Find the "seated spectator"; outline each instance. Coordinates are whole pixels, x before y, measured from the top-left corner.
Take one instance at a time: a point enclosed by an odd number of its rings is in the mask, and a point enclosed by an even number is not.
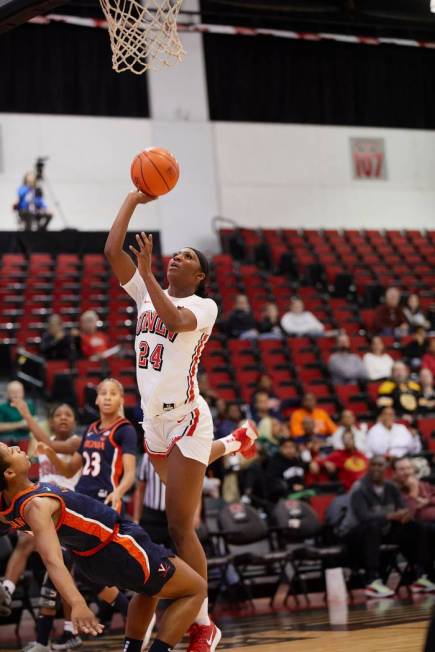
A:
[[[257,323],[257,329],[259,333],[259,339],[282,339],[283,333],[280,324],[278,307],[275,303],[269,302],[264,305],[261,310],[260,319]]]
[[[36,414],[35,406],[33,401],[29,399],[25,399],[25,392],[23,384],[18,381],[13,381],[8,383],[6,390],[6,402],[0,404],[0,439],[5,442],[10,441],[16,441],[29,438],[29,429],[26,421],[21,415],[17,408],[12,406],[12,402],[18,399],[24,399],[32,416]]]
[[[356,448],[353,433],[347,430],[342,436],[342,445],[340,449],[334,451],[327,456],[318,458],[310,463],[310,472],[315,475],[320,474],[321,469],[325,469],[332,476],[336,475],[338,480],[342,483],[347,492],[352,486],[352,485],[366,474],[368,466],[368,461],[365,455]]]
[[[403,354],[409,365],[414,369],[418,369],[421,365],[423,356],[424,356],[427,350],[428,343],[427,342],[427,335],[426,330],[422,327],[418,327],[413,335],[412,340],[403,348]]]
[[[267,374],[261,374],[257,382],[256,389],[253,397],[255,400],[255,394],[259,391],[266,392],[269,398],[269,409],[273,412],[276,417],[282,420],[282,415],[280,411],[281,401],[277,397],[274,391],[273,386],[273,381],[271,377]],[[252,407],[251,410],[255,410]]]
[[[374,336],[371,341],[370,352],[365,353],[363,360],[368,380],[374,381],[390,377],[392,368],[394,361],[392,357],[386,352],[382,338],[379,336]]]
[[[241,410],[237,403],[228,403],[226,407],[224,414],[220,416],[220,418],[214,420],[214,426],[215,424],[214,433],[215,439],[219,439],[228,435],[238,427],[243,418]]]
[[[376,310],[373,328],[375,333],[386,335],[406,335],[409,328],[403,309],[400,305],[401,293],[399,289],[395,287],[391,287],[386,290],[384,298],[384,303],[379,306]]]
[[[359,481],[350,494],[351,511],[356,524],[345,537],[352,555],[361,557],[360,561],[366,572],[366,595],[375,598],[393,597],[395,593],[382,582],[381,553],[381,544],[388,543],[398,545],[405,558],[415,566],[418,578],[411,586],[411,591],[422,592],[435,590],[435,585],[427,579],[427,574],[432,573],[433,556],[430,551],[427,537],[421,525],[411,519],[411,515],[405,507],[399,491],[395,484],[385,479],[386,462],[382,456],[376,455],[370,462],[367,475]]]
[[[248,299],[245,295],[240,294],[236,298],[233,310],[228,316],[226,323],[227,335],[232,338],[249,339],[254,339],[258,337],[258,332],[256,328],[256,322],[250,307]]]
[[[306,335],[322,335],[325,329],[323,324],[311,312],[304,310],[304,305],[301,299],[293,296],[290,302],[289,311],[285,313],[281,319],[281,326],[285,333],[289,335],[297,335],[301,336]]]
[[[42,336],[39,347],[41,353],[46,360],[69,360],[73,357],[74,347],[71,336],[65,330],[62,318],[57,314],[52,314],[48,320],[46,332]]]
[[[279,450],[269,460],[266,467],[266,488],[268,497],[270,501],[275,503],[282,498],[287,498],[290,494],[304,490],[305,486],[305,473],[307,469],[307,465],[301,461],[296,443],[289,438],[283,438],[279,443]]]
[[[74,329],[71,334],[77,338],[78,348],[82,357],[93,359],[99,359],[110,347],[108,335],[98,329],[99,319],[97,313],[93,310],[87,310],[80,316],[80,330]]]
[[[420,409],[421,391],[419,384],[410,378],[409,370],[405,363],[399,361],[394,363],[392,370],[392,375],[390,379],[383,382],[379,387],[378,394],[377,404],[379,408],[387,406],[392,406],[399,416],[406,416],[410,418],[418,413]]]
[[[356,425],[356,421],[354,413],[348,409],[344,409],[341,414],[339,425],[331,437],[329,438],[328,443],[333,446],[337,450],[341,450],[343,447],[343,438],[346,433],[352,434],[356,448],[360,451],[364,453],[366,448],[366,433]]]
[[[286,426],[277,417],[278,413],[272,410],[269,406],[269,397],[266,392],[260,391],[255,394],[254,401],[251,412],[251,417],[256,423],[259,434],[259,438],[273,445],[277,445],[279,438],[288,435]]]
[[[19,187],[17,192],[18,196],[14,209],[18,212],[19,221],[26,231],[36,230],[45,232],[53,216],[47,210],[47,205],[44,198],[42,188],[38,181],[34,172],[28,172],[24,177],[22,183]]]
[[[315,434],[326,437],[331,435],[336,431],[336,426],[328,414],[324,409],[317,407],[317,399],[313,393],[309,392],[304,395],[302,402],[302,407],[298,408],[291,414],[290,423],[290,431],[292,436],[296,438],[304,435],[303,421],[305,417],[310,417],[314,420],[315,426]]]
[[[256,446],[257,450],[257,454],[251,463],[244,465],[239,472],[239,486],[242,497],[242,502],[251,503],[255,506],[264,506],[267,496],[266,471],[267,464],[269,459],[262,447],[257,442]]]
[[[367,379],[367,373],[364,364],[359,355],[351,352],[350,340],[347,334],[343,333],[337,336],[336,345],[336,350],[331,355],[328,362],[328,368],[334,383],[339,384],[351,383]]]
[[[411,459],[406,456],[395,461],[394,465],[395,475],[395,479],[401,492],[403,500],[413,519],[433,525],[435,535],[435,486],[427,482],[422,481],[417,478],[416,471]]]
[[[430,370],[435,375],[435,338],[431,338],[429,342],[428,350],[424,355],[422,359],[422,367]]]
[[[393,407],[385,407],[382,410],[375,425],[368,430],[366,441],[366,453],[368,457],[372,457],[380,455],[391,459],[398,458],[408,455],[416,455],[421,451],[422,447],[420,437],[409,430],[405,425],[395,422],[395,413]]]
[[[412,330],[422,326],[425,330],[430,328],[430,323],[427,319],[420,306],[420,301],[418,295],[412,292],[408,297],[405,305],[403,311],[408,324]]]
[[[420,369],[419,380],[421,391],[420,407],[422,412],[426,414],[435,412],[435,395],[434,378],[432,372],[426,368]]]

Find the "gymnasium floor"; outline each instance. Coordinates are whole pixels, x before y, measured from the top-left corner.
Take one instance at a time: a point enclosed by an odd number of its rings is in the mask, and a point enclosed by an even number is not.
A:
[[[321,608],[296,611],[286,610],[269,613],[252,612],[246,611],[236,615],[219,618],[218,622],[224,632],[219,651],[246,652],[254,650],[256,652],[418,652],[422,650],[427,625],[432,609],[435,605],[435,596],[427,596],[414,602],[407,600],[389,600],[365,602],[349,609],[348,625],[330,626],[327,608]],[[122,638],[120,635],[110,635],[99,639],[86,642],[80,650],[85,652],[120,651]],[[2,627],[0,631],[0,649],[10,652],[18,648],[10,645],[13,632],[10,628]],[[23,638],[28,639],[27,632],[23,631]],[[9,640],[9,646],[6,646],[6,636]],[[28,629],[25,622],[22,630]],[[186,646],[180,645],[178,649],[182,649]]]

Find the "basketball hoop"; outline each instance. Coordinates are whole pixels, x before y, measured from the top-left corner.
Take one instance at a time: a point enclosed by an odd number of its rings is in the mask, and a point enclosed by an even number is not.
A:
[[[112,52],[112,67],[117,72],[128,70],[136,74],[141,74],[148,70],[157,70],[171,66],[182,60],[185,53],[177,32],[177,18],[183,0],[99,0],[107,20]]]

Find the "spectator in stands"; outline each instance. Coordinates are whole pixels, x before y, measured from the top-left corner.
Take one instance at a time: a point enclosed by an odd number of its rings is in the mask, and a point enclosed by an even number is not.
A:
[[[228,435],[238,427],[243,417],[240,407],[237,403],[228,403],[224,413],[220,418],[214,420],[214,433],[215,439],[219,439]]]
[[[395,594],[381,581],[381,544],[390,543],[399,545],[401,553],[415,566],[419,578],[411,585],[411,590],[421,592],[431,591],[435,589],[435,585],[426,577],[432,570],[433,557],[430,552],[427,538],[421,525],[411,520],[411,514],[405,507],[399,490],[394,483],[385,479],[386,462],[382,456],[376,454],[370,462],[368,473],[351,492],[350,499],[352,514],[356,524],[348,534],[347,541],[352,555],[360,552],[362,564],[366,572],[366,596],[377,598],[391,597]]]
[[[251,503],[255,506],[264,506],[267,496],[266,469],[269,459],[261,445],[256,443],[257,454],[253,461],[242,468],[239,473],[239,486],[242,497],[242,501],[246,503]]]
[[[228,336],[232,338],[249,339],[254,339],[258,337],[258,333],[254,316],[251,310],[247,296],[241,294],[236,297],[233,310],[228,316],[226,326]]]
[[[347,492],[352,486],[352,485],[366,474],[368,466],[368,461],[365,455],[356,448],[354,437],[352,431],[346,431],[342,436],[342,443],[340,449],[334,451],[325,457],[320,457],[310,463],[310,472],[315,475],[319,475],[323,468],[332,476],[336,476]]]
[[[281,422],[277,416],[278,413],[274,412],[269,406],[269,397],[267,393],[268,392],[260,391],[254,395],[254,402],[251,411],[251,416],[257,426],[260,439],[265,440],[268,444],[276,445],[280,437],[288,435],[287,429],[284,423]]]
[[[392,357],[386,352],[382,338],[379,336],[374,336],[371,341],[370,352],[365,353],[363,360],[367,375],[368,380],[372,381],[384,379],[390,377],[392,368],[394,361]]]
[[[46,331],[42,336],[40,344],[40,353],[48,360],[70,360],[73,356],[73,342],[71,337],[65,330],[62,319],[59,314],[54,314],[49,317]]]
[[[427,482],[421,481],[417,477],[414,465],[409,457],[404,457],[395,461],[394,466],[395,474],[395,478],[400,490],[405,504],[414,519],[418,521],[425,522],[432,525],[434,534],[435,534],[435,486]]]
[[[315,423],[315,434],[324,437],[332,435],[336,431],[336,426],[328,414],[324,409],[317,407],[317,400],[313,392],[307,392],[302,399],[302,406],[293,412],[290,419],[290,432],[293,437],[300,437],[304,435],[303,421],[305,417],[311,417]]]
[[[29,429],[26,422],[17,409],[12,404],[13,401],[19,399],[25,400],[30,412],[32,416],[36,414],[36,410],[33,401],[29,399],[25,399],[25,392],[23,384],[18,381],[13,381],[8,383],[6,390],[6,401],[0,405],[0,437],[3,442],[12,441],[17,441],[23,439],[27,439],[29,435]]]
[[[17,210],[20,221],[26,231],[35,230],[41,231],[46,230],[53,216],[47,210],[47,205],[44,199],[42,189],[38,184],[36,175],[32,172],[28,172],[24,177],[22,182],[17,191],[18,197],[13,209]]]
[[[385,381],[379,386],[377,404],[380,409],[386,406],[392,406],[397,414],[412,419],[413,416],[417,414],[420,408],[421,394],[420,385],[409,377],[409,370],[405,363],[398,361],[393,364],[391,379]]]
[[[289,311],[285,313],[281,319],[281,326],[285,333],[289,335],[297,335],[301,336],[308,335],[318,336],[324,334],[324,326],[314,315],[314,314],[304,309],[304,305],[301,299],[297,297],[292,297],[290,302]]]
[[[259,333],[259,339],[282,339],[283,333],[280,324],[278,307],[275,303],[269,302],[262,307],[259,321],[257,323],[257,329]]]
[[[419,380],[421,391],[420,407],[422,412],[425,414],[435,412],[435,395],[434,378],[432,372],[426,368],[421,368],[419,376]]]
[[[88,310],[83,312],[80,318],[80,330],[74,329],[71,334],[77,339],[78,347],[82,357],[98,360],[110,347],[108,335],[99,329],[99,319],[97,313],[93,310]]]
[[[337,336],[336,345],[336,350],[331,355],[328,362],[328,368],[334,383],[339,384],[351,383],[367,379],[367,372],[363,362],[357,354],[351,352],[350,338],[347,334],[343,333]]]
[[[269,398],[268,404],[270,409],[275,417],[281,420],[284,420],[280,411],[281,401],[277,397],[274,391],[273,386],[273,381],[271,377],[267,374],[261,374],[257,382],[256,389],[253,397],[255,400],[255,394],[259,391],[266,392]],[[251,407],[251,411],[255,411],[255,407]]]
[[[329,438],[328,443],[334,447],[334,449],[339,450],[343,448],[343,441],[344,435],[348,433],[352,434],[355,445],[358,450],[364,453],[366,449],[366,435],[364,431],[357,426],[354,413],[348,409],[344,409],[341,414],[339,425],[331,437]]]
[[[391,407],[384,407],[379,415],[377,423],[368,431],[366,442],[366,451],[368,457],[373,457],[379,455],[392,459],[402,457],[406,455],[416,455],[421,451],[422,447],[419,435],[409,430],[406,426],[395,421],[395,410]]]
[[[422,359],[422,367],[430,370],[435,375],[435,338],[431,338],[429,342],[428,350],[424,355]]]
[[[403,310],[406,320],[412,330],[413,330],[419,327],[426,329],[430,328],[430,323],[427,319],[422,310],[420,306],[420,301],[418,295],[412,292],[408,297],[405,306]]]
[[[376,334],[391,335],[405,335],[408,331],[408,324],[403,310],[400,305],[401,293],[399,289],[395,287],[391,287],[386,290],[383,303],[376,309],[374,323],[374,330]]]
[[[279,443],[279,450],[269,460],[266,467],[266,486],[268,498],[272,502],[277,502],[280,498],[285,498],[295,492],[303,491],[305,487],[305,473],[307,469],[307,465],[301,461],[296,443],[289,438],[283,438]]]
[[[403,352],[404,356],[411,368],[418,369],[421,365],[423,356],[424,356],[427,350],[428,343],[427,342],[427,334],[425,328],[421,326],[416,328],[411,341],[404,347]]]

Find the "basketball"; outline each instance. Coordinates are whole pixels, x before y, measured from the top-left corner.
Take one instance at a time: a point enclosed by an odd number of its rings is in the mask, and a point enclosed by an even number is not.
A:
[[[153,147],[140,152],[133,160],[131,166],[131,177],[134,184],[141,192],[154,197],[164,195],[174,188],[178,181],[179,177],[179,164],[173,155],[168,151],[162,148]]]

